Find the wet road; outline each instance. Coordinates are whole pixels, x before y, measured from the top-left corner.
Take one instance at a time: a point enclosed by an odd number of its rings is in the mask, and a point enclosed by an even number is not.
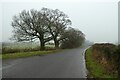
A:
[[[86,78],[86,69],[85,64],[84,53],[86,48],[79,48],[75,49],[67,50],[60,52],[59,52],[55,54],[50,54],[42,56],[36,56],[27,58],[23,58],[12,60],[3,60],[3,68],[2,72],[3,72],[2,74],[3,78]]]

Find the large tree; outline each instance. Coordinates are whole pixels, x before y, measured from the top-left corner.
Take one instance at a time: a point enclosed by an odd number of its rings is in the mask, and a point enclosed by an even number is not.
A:
[[[55,46],[55,48],[59,48],[59,43],[62,38],[61,37],[60,39],[61,35],[63,35],[65,30],[68,25],[71,25],[71,21],[67,15],[61,11],[57,9],[53,10],[53,9],[44,8],[43,7],[42,12],[46,17],[47,22],[49,31],[53,38]]]
[[[29,11],[24,10],[20,13],[18,13],[20,14],[13,17],[12,25],[14,29],[14,36],[13,34],[14,39],[18,40],[19,41],[27,41],[37,39],[35,38],[39,39],[41,48],[39,49],[44,50],[45,48],[45,43],[51,40],[52,38],[49,33],[48,30],[46,19],[46,16],[41,13],[40,11],[34,10],[33,9]]]
[[[85,36],[80,30],[69,27],[61,37],[62,39],[61,44],[61,48],[74,48],[78,47],[82,45],[85,39]]]

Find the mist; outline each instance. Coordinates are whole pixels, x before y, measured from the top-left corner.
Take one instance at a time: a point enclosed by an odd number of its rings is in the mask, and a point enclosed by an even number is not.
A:
[[[117,43],[118,39],[118,3],[114,2],[65,2],[52,2],[48,1],[50,2],[42,2],[38,3],[26,2],[7,2],[2,4],[2,28],[0,29],[2,32],[2,39],[0,39],[1,40],[4,42],[10,42],[9,37],[10,39],[12,35],[12,31],[13,29],[11,25],[13,15],[17,15],[23,10],[27,10],[34,9],[39,10],[44,7],[54,9],[58,9],[68,15],[72,22],[72,27],[73,27],[82,31],[85,35],[87,40],[94,41],[92,42],[97,42],[101,43],[102,42]]]

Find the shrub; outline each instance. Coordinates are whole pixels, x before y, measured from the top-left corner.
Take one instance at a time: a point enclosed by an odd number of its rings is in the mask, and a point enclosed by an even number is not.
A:
[[[117,70],[119,74],[120,73],[119,68],[120,70],[119,64],[120,66],[120,50],[119,46],[117,47],[116,45],[108,43],[103,43],[105,44],[94,44],[92,47],[92,51],[94,57],[97,61],[101,63],[105,68],[106,66],[106,70],[110,73],[116,73]],[[94,55],[98,55],[96,56],[94,56]]]

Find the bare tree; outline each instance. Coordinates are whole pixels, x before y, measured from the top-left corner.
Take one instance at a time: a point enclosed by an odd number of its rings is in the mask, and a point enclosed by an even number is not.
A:
[[[60,11],[57,9],[54,10],[46,8],[43,8],[42,11],[43,14],[46,15],[46,19],[48,24],[49,31],[53,38],[55,46],[55,48],[59,48],[59,41],[63,38],[60,38],[62,34],[63,34],[65,30],[68,25],[71,25],[71,21],[67,15],[61,11]]]
[[[33,9],[29,11],[23,10],[20,14],[13,17],[12,25],[14,29],[14,36],[13,34],[14,39],[16,39],[18,41],[27,41],[37,39],[35,38],[39,39],[41,48],[39,49],[44,50],[45,48],[45,43],[51,40],[52,38],[49,33],[48,30],[48,28],[46,24],[47,24],[46,20],[46,16],[41,13],[40,11],[34,10]]]

